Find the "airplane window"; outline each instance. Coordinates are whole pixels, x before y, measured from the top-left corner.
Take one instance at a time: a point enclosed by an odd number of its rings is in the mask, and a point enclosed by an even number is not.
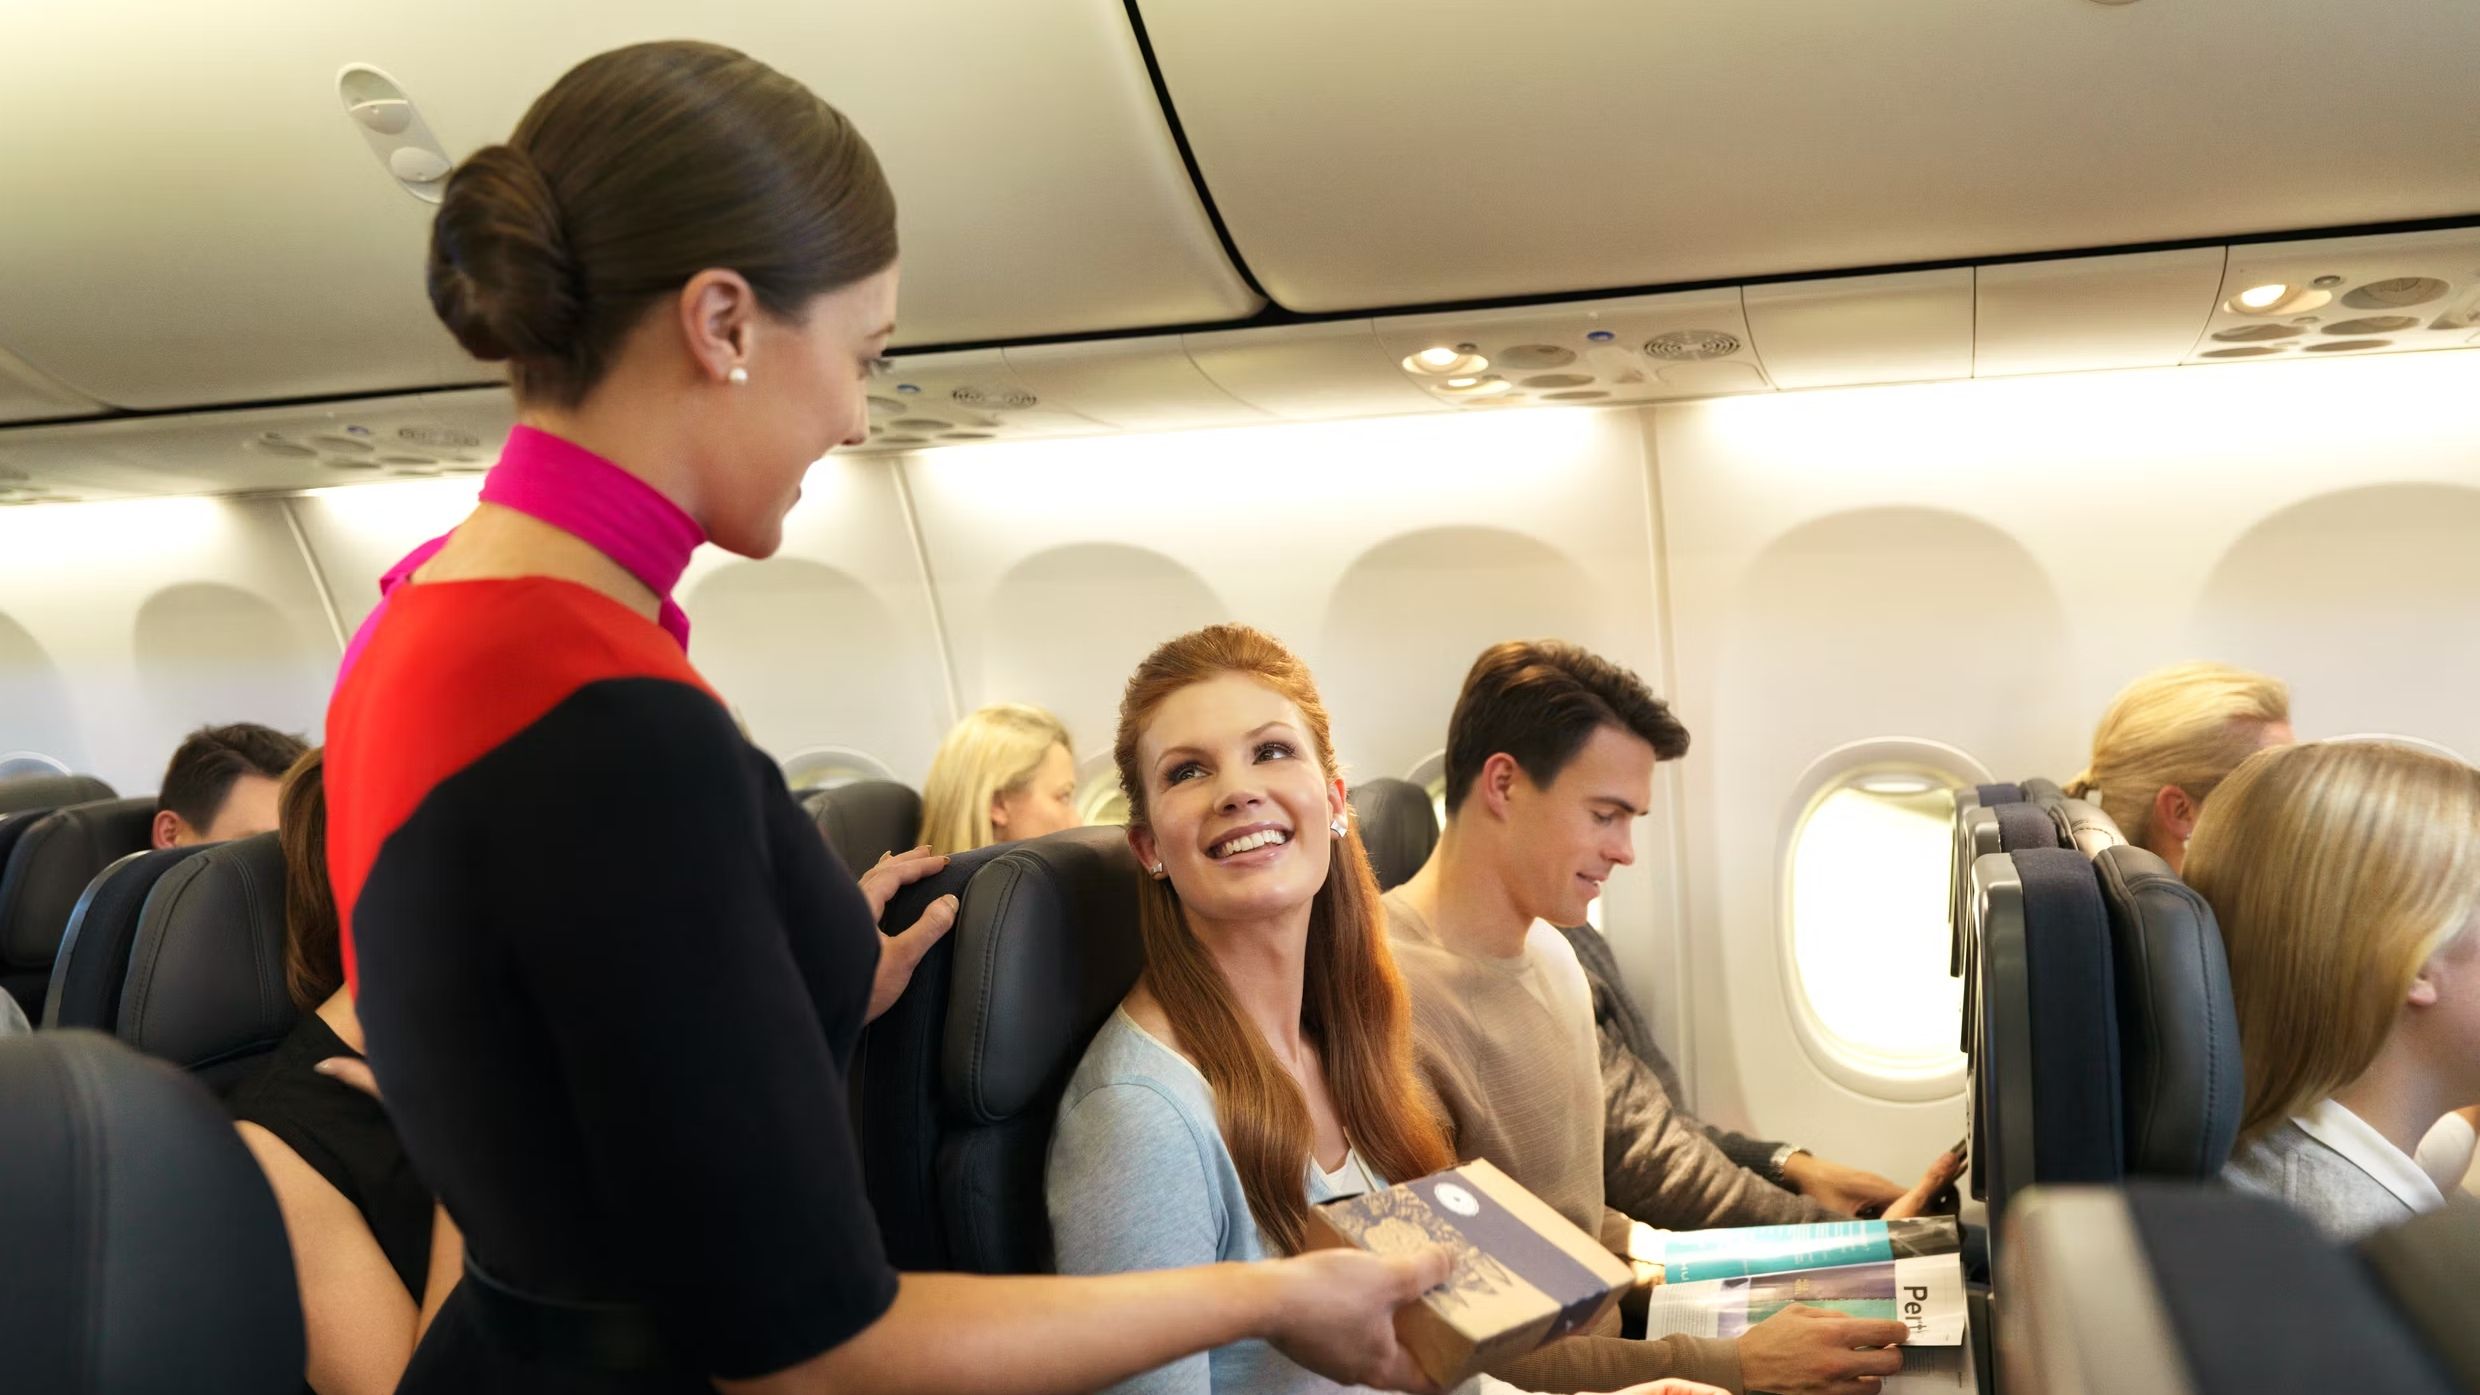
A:
[[[1116,766],[1112,755],[1107,752],[1088,758],[1081,769],[1074,804],[1082,821],[1089,826],[1109,825],[1124,826],[1129,822],[1129,806],[1120,785]]]
[[[860,751],[839,747],[826,746],[809,748],[782,762],[787,784],[795,791],[830,789],[863,780],[895,780],[894,772],[884,763]]]
[[[1409,782],[1424,787],[1430,794],[1437,823],[1443,829],[1446,819],[1446,786],[1444,768],[1444,749],[1431,754],[1415,764],[1404,778]],[[1598,912],[1599,901],[1594,908]]]
[[[0,755],[0,779],[24,776],[51,775],[68,775],[73,773],[67,764],[52,757],[29,751],[16,751]]]
[[[1834,1059],[1848,1083],[1906,1097],[1949,1086],[1962,1063],[1958,1045],[1962,984],[1948,974],[1949,933],[1946,902],[1954,792],[1966,779],[1949,770],[1912,760],[1878,760],[1845,766],[1815,791],[1791,835],[1788,862],[1788,947],[1796,1011],[1810,1048]]]

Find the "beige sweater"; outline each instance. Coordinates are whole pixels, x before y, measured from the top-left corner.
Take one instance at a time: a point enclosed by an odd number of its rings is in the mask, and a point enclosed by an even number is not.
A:
[[[1537,923],[1513,960],[1466,955],[1441,945],[1427,922],[1398,891],[1383,898],[1395,957],[1410,998],[1417,1066],[1442,1107],[1457,1158],[1485,1158],[1584,1230],[1624,1256],[1628,1221],[1603,1201],[1603,1094],[1590,988],[1573,950],[1554,928]],[[1742,1389],[1736,1343],[1683,1336],[1643,1342],[1589,1335],[1565,1339],[1493,1373],[1519,1386],[1546,1392],[1603,1391],[1666,1377],[1692,1378],[1736,1392]]]

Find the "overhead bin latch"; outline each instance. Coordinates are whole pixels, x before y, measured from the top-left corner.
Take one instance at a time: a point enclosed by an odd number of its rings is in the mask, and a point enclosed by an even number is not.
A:
[[[347,114],[391,178],[416,198],[435,205],[441,201],[448,176],[455,165],[433,134],[416,106],[391,76],[368,64],[349,64],[339,71],[336,90]]]

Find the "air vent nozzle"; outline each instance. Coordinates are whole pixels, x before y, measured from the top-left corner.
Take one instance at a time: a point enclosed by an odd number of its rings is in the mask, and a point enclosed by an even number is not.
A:
[[[968,384],[954,388],[950,395],[953,401],[962,406],[999,411],[1028,409],[1037,405],[1038,398],[1032,393],[1010,388],[991,388]]]

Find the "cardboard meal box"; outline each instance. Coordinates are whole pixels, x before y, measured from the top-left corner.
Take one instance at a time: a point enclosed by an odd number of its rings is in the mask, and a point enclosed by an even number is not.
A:
[[[1629,1265],[1485,1160],[1473,1162],[1377,1192],[1311,1207],[1308,1235],[1309,1247],[1354,1247],[1380,1254],[1409,1252],[1434,1244],[1452,1249],[1456,1262],[1448,1280],[1396,1314],[1397,1333],[1429,1378],[1446,1387],[1597,1322],[1633,1280]]]

